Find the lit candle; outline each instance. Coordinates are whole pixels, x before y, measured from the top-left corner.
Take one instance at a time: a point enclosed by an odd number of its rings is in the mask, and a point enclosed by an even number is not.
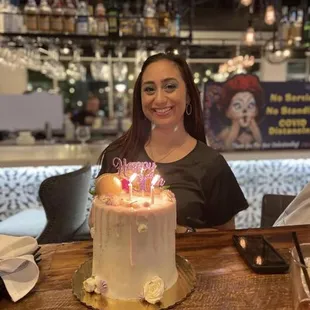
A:
[[[129,190],[130,202],[132,199],[132,183],[135,179],[137,177],[137,173],[133,173],[129,179]]]
[[[151,204],[154,204],[154,187],[157,182],[158,181],[160,177],[159,175],[155,175],[152,180],[151,183]]]
[[[145,182],[144,169],[142,168],[140,172],[140,180],[141,178],[140,186],[142,197],[144,197],[145,186]]]

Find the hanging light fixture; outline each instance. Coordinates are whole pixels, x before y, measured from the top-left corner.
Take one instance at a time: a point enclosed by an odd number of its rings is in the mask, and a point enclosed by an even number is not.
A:
[[[240,3],[244,6],[250,6],[251,5],[253,1],[251,0],[240,0]]]
[[[251,24],[252,23],[249,23],[249,27],[248,27],[246,32],[245,35],[245,43],[250,46],[254,44],[255,42],[255,31]]]
[[[275,9],[273,5],[268,5],[266,9],[264,20],[267,25],[272,25],[274,24],[276,20],[276,16]]]

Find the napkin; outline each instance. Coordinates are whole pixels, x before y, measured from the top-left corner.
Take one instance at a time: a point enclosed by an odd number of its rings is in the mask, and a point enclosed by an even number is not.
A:
[[[306,225],[310,224],[310,181],[294,199],[279,217],[275,222],[273,226],[297,225]]]
[[[0,235],[0,276],[2,279],[9,294],[14,302],[18,301],[31,291],[37,282],[39,277],[39,269],[34,260],[34,256],[32,254],[38,246],[37,241],[35,238],[27,236],[23,237],[19,237],[4,235]]]

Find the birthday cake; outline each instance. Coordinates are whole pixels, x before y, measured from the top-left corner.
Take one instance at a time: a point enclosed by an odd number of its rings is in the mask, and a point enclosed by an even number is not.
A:
[[[153,304],[159,302],[164,292],[176,283],[178,276],[175,259],[176,202],[173,193],[164,186],[164,181],[156,172],[156,165],[152,163],[130,163],[115,157],[113,163],[118,169],[118,174],[104,174],[97,178],[95,196],[93,200],[92,214],[93,258],[92,277],[84,281],[84,289],[90,293],[101,294],[109,298],[122,300],[141,299]]]

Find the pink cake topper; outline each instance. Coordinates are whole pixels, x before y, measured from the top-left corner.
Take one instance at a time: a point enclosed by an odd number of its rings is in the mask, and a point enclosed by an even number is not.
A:
[[[118,171],[119,175],[123,176],[124,178],[129,179],[130,177],[133,173],[137,173],[138,177],[136,178],[139,179],[140,185],[141,190],[144,191],[146,187],[146,181],[149,180],[151,181],[156,173],[156,171],[157,165],[153,162],[128,162],[124,157],[123,161],[120,157],[115,157],[113,160],[113,165]],[[159,180],[155,183],[159,186],[164,186],[165,181],[161,178],[159,178]]]

